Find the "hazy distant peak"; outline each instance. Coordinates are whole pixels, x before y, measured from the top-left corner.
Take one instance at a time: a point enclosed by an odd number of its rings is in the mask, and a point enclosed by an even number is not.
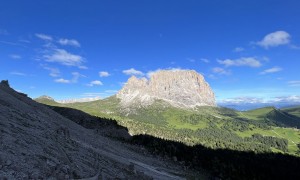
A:
[[[52,101],[56,101],[51,97],[46,95],[43,95],[35,99],[44,99]]]

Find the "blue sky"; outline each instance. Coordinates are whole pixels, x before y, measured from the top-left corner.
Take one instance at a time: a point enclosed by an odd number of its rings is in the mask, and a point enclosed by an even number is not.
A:
[[[233,1],[213,0],[206,1],[190,0],[129,0],[81,1],[77,0],[69,1],[54,0],[48,1],[21,1],[11,0],[0,3],[0,79],[8,79],[14,88],[25,93],[34,98],[44,94],[51,96],[58,100],[63,99],[80,98],[97,96],[106,97],[117,92],[131,75],[144,76],[159,69],[193,69],[203,74],[215,92],[218,102],[232,102],[249,101],[258,102],[286,100],[300,102],[300,10],[300,2],[296,0]]]

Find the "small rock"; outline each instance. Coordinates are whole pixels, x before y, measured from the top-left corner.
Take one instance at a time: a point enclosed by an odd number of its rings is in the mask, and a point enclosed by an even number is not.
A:
[[[5,165],[9,166],[13,163],[12,162],[11,160],[6,160]]]
[[[173,161],[177,162],[177,157],[175,156],[173,156]]]

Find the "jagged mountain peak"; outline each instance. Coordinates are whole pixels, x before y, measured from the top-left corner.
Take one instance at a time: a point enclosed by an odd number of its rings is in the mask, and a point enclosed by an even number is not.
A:
[[[173,106],[187,108],[193,108],[197,106],[215,106],[215,97],[213,92],[208,83],[207,83],[202,75],[193,70],[162,70],[151,74],[151,76],[149,79],[143,78],[138,78],[134,76],[130,77],[125,85],[117,94],[117,98],[121,99],[121,105],[127,107],[132,105],[145,106],[151,105],[154,101],[160,99],[169,102]]]

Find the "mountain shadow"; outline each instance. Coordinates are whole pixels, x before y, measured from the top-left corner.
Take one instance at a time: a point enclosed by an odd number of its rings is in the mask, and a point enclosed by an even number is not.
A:
[[[127,140],[131,138],[127,128],[119,125],[118,124],[116,120],[104,118],[93,116],[84,112],[83,111],[71,108],[63,107],[52,106],[46,105],[47,106],[58,113],[65,117],[82,126],[88,129],[95,129],[96,132],[100,134],[108,137],[115,138],[121,140]]]
[[[300,158],[298,157],[285,154],[275,153],[264,153],[246,152],[224,149],[211,149],[200,145],[192,146],[188,146],[180,142],[176,142],[155,137],[148,135],[139,135],[129,136],[128,129],[117,124],[115,120],[103,118],[95,117],[76,109],[62,107],[48,106],[53,110],[82,126],[86,128],[93,129],[107,136],[118,138],[127,143],[144,147],[154,155],[158,156],[163,159],[171,159],[176,162],[182,164],[187,168],[201,171],[206,170],[211,173],[213,178],[230,179],[300,179]]]
[[[300,118],[291,114],[288,113],[279,109],[274,109],[266,115],[267,120],[273,119],[271,121],[280,126],[287,127],[293,127],[300,128]]]

